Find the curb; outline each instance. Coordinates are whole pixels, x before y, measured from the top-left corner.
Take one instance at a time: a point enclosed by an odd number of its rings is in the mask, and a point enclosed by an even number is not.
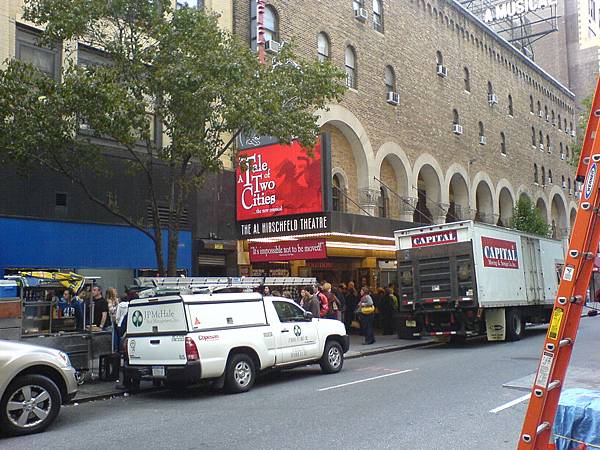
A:
[[[411,344],[396,346],[389,346],[376,349],[363,351],[356,354],[345,356],[345,360],[352,359],[360,358],[362,357],[398,351],[412,349],[416,348],[437,345],[441,344],[439,342],[431,341],[421,342]]]
[[[68,405],[75,405],[87,403],[94,401],[105,400],[122,397],[135,395],[145,393],[150,393],[166,391],[167,389],[163,387],[149,387],[149,388],[132,391],[125,390],[88,396],[80,399],[75,399],[68,403]],[[359,352],[345,357],[346,360],[360,358],[373,355],[388,353],[428,346],[439,345],[439,342],[429,341],[427,342],[419,342],[412,344],[396,346],[389,346],[376,349]]]

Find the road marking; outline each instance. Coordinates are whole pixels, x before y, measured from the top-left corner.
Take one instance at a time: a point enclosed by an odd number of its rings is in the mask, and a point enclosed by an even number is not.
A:
[[[504,404],[493,409],[488,412],[493,413],[495,414],[501,411],[509,408],[525,401],[529,399],[531,395],[531,393],[527,393],[529,394],[523,395],[523,396]]]
[[[320,392],[335,389],[352,385],[362,383],[379,379],[396,375],[407,373],[413,371],[413,369],[405,370],[386,374],[355,381],[342,384],[324,388],[317,390]]]

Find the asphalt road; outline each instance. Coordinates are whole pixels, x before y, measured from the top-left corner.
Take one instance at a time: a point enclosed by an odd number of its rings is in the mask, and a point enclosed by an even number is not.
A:
[[[505,404],[523,396],[525,392],[501,387],[504,383],[523,377],[535,371],[545,332],[543,328],[529,331],[522,341],[514,343],[488,343],[482,340],[471,341],[460,347],[445,345],[377,355],[347,361],[343,371],[336,375],[321,375],[318,367],[297,369],[263,377],[251,392],[239,395],[226,395],[204,388],[187,390],[183,393],[158,392],[64,407],[54,425],[45,433],[33,436],[0,440],[0,448],[21,449],[325,449],[514,449],[517,441],[527,401],[509,407]],[[600,340],[600,318],[583,319],[573,359],[573,365],[600,369],[600,357],[592,351]]]

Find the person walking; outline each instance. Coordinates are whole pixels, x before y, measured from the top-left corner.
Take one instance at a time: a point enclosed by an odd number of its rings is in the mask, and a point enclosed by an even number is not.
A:
[[[303,291],[305,294],[304,300],[304,304],[303,308],[307,311],[311,312],[314,318],[320,318],[321,304],[318,294],[317,288],[313,286],[310,287],[311,288],[303,289]]]
[[[383,335],[390,335],[394,334],[394,316],[397,311],[397,300],[393,294],[393,290],[389,287],[387,287],[381,301],[380,312],[382,319]]]
[[[337,319],[343,322],[345,321],[345,316],[346,302],[344,293],[345,289],[345,285],[341,284],[338,288],[332,288],[332,292],[339,301],[341,305],[340,309],[337,313]]]
[[[332,288],[331,283],[325,282],[322,287],[323,293],[327,299],[328,303],[329,309],[325,317],[331,319],[338,320],[338,315],[341,311],[341,304],[340,300],[336,296],[336,295],[332,293]]]
[[[358,293],[355,288],[355,285],[353,281],[348,281],[347,288],[345,293],[346,305],[345,315],[344,319],[347,331],[352,333],[352,329],[351,325],[355,317],[355,312],[359,299]]]
[[[92,289],[93,312],[92,317],[92,325],[97,327],[101,330],[103,330],[107,327],[110,322],[108,304],[106,300],[103,296],[101,287],[95,285]]]
[[[368,287],[362,286],[360,293],[360,300],[355,311],[359,315],[363,330],[365,339],[362,345],[370,345],[376,342],[373,333],[373,318],[375,309],[372,297],[370,295]]]

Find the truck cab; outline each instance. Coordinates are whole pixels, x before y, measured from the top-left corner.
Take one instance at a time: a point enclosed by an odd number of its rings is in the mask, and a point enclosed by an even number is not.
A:
[[[211,293],[157,295],[130,301],[127,324],[126,358],[125,373],[129,382],[135,383],[142,379],[149,379],[172,386],[196,384],[204,380],[216,380],[230,392],[244,392],[251,388],[259,371],[275,368],[286,368],[319,363],[324,373],[337,373],[343,368],[344,354],[349,350],[349,339],[342,323],[335,320],[315,318],[288,298],[264,297],[258,293],[231,292]]]

